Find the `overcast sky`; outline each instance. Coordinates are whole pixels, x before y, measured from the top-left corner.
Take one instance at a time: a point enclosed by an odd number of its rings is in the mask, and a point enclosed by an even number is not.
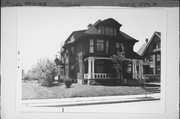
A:
[[[75,7],[75,8],[68,7],[64,8],[52,7],[53,8],[48,7],[44,8],[32,7],[23,7],[19,8],[18,27],[18,36],[19,48],[21,52],[21,56],[22,66],[26,72],[32,65],[36,63],[38,59],[45,58],[49,58],[53,60],[55,56],[60,49],[61,45],[73,31],[78,30],[87,29],[87,25],[90,23],[94,24],[98,19],[103,20],[109,18],[113,18],[121,24],[122,24],[121,30],[131,36],[138,40],[134,47],[134,51],[137,51],[142,45],[145,41],[146,37],[150,39],[154,32],[155,31],[163,32],[165,28],[165,11],[162,9],[150,9],[146,8],[142,9],[138,8],[134,9],[121,8],[105,8],[101,7],[89,8],[79,8]]]

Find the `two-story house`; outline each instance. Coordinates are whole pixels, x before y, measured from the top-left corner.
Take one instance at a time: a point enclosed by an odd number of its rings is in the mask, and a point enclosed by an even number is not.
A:
[[[153,75],[159,77],[160,77],[161,65],[161,33],[159,32],[154,32],[154,33],[149,41],[148,40],[147,38],[146,41],[138,51],[137,53],[142,56],[144,61],[143,65],[143,69],[144,75]]]
[[[102,20],[98,20],[96,23],[88,25],[88,29],[76,31],[72,32],[65,42],[63,46],[63,50],[62,55],[65,68],[65,75],[67,78],[78,79],[78,81],[86,82],[90,82],[96,80],[112,80],[117,79],[116,75],[116,71],[113,66],[113,61],[112,63],[111,57],[112,55],[117,54],[118,51],[122,52],[122,50],[125,54],[125,57],[131,61],[125,66],[127,67],[123,67],[123,73],[125,74],[123,78],[128,79],[141,79],[143,74],[142,69],[142,63],[141,56],[137,54],[137,53],[133,51],[133,47],[136,42],[138,42],[139,41],[135,39],[121,31],[120,29],[122,25],[115,20],[111,18],[107,18],[109,19]]]

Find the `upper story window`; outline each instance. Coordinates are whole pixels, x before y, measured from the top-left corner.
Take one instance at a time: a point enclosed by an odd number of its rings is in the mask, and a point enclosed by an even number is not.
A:
[[[105,28],[106,32],[106,35],[110,35],[110,28],[108,27]]]
[[[159,45],[161,45],[159,41],[157,44],[157,48],[160,49],[161,46]]]
[[[117,36],[117,30],[115,28],[111,27],[100,27],[99,32],[101,33],[99,34],[112,36]]]
[[[150,62],[153,61],[153,55],[151,55],[150,54],[149,59]]]
[[[72,45],[71,49],[71,53],[74,54],[74,47]]]
[[[90,46],[89,49],[90,47],[89,52],[92,53],[94,52],[94,40],[92,39],[90,39],[90,44],[89,42]]]
[[[109,44],[108,40],[107,42],[106,40],[106,54],[108,54]]]
[[[110,27],[109,29],[110,35],[111,36],[113,36],[113,28]]]
[[[161,59],[161,58],[160,54],[157,54],[157,61],[160,61]]]
[[[97,51],[104,51],[104,40],[99,40],[98,38],[97,43]]]
[[[113,29],[114,36],[117,36],[117,30],[115,29]]]

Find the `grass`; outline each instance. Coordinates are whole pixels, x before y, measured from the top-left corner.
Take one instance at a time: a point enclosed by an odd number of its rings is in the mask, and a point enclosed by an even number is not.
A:
[[[58,99],[63,98],[84,97],[91,97],[106,96],[125,95],[131,95],[144,94],[145,92],[145,90],[140,87],[120,86],[111,86],[93,85],[86,85],[76,84],[72,84],[71,88],[66,88],[64,84],[56,85],[52,87],[47,87],[41,86],[37,83],[33,82],[23,82],[22,89],[22,98],[23,100],[30,99],[50,99],[54,98]]]

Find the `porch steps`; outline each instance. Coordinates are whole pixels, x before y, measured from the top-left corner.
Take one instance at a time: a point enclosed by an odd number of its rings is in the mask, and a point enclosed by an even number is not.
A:
[[[156,93],[160,93],[160,87],[147,87],[143,89],[147,90],[145,91],[147,92]]]
[[[143,88],[148,92],[155,93],[160,93],[160,84],[145,84]]]

